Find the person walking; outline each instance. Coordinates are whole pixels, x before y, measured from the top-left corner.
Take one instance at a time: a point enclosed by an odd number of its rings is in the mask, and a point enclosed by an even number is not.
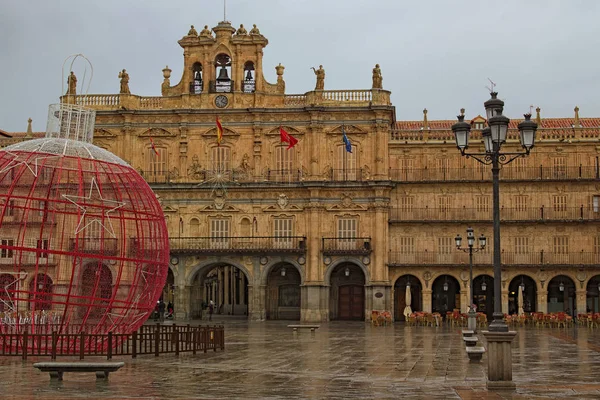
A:
[[[214,311],[214,302],[211,300],[208,306],[209,320],[210,321],[212,321],[212,315]]]
[[[159,319],[160,323],[162,323],[164,322],[165,312],[165,304],[163,300],[161,299],[159,302],[158,307],[159,315]]]

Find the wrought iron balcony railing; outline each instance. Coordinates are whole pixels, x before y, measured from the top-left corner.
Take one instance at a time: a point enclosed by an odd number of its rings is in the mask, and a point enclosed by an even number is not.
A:
[[[77,238],[69,238],[69,250],[89,254],[95,254],[116,255],[118,252],[118,240],[115,238],[107,238],[85,237],[81,237]]]
[[[501,221],[591,221],[600,220],[600,208],[586,207],[582,206],[576,207],[540,207],[516,208],[509,208],[501,207],[500,214]],[[392,208],[390,211],[390,223],[434,221],[492,221],[492,212],[491,207],[487,209],[467,208]]]
[[[600,167],[594,166],[584,166],[568,167],[564,166],[556,167],[528,167],[508,166],[503,168],[500,178],[501,181],[522,180],[544,181],[561,180],[576,180],[580,179],[591,180],[600,179]],[[390,178],[394,181],[406,182],[457,181],[491,181],[491,174],[490,169],[466,167],[464,168],[420,168],[390,169]]]
[[[232,80],[223,81],[215,80],[217,81],[213,80],[209,82],[209,91],[212,93],[229,93],[233,92],[234,85],[234,81]]]
[[[324,255],[368,255],[372,252],[371,241],[371,237],[324,237],[322,240],[322,251]]]
[[[595,265],[600,264],[600,253],[586,252],[552,253],[540,250],[536,251],[510,252],[502,251],[501,258],[502,265],[549,266],[547,265],[566,266]],[[465,252],[459,252],[453,248],[442,253],[435,251],[390,251],[389,256],[389,264],[393,266],[428,265],[469,265],[469,255]],[[490,248],[488,251],[477,253],[473,255],[473,263],[476,265],[489,265],[491,268],[493,261],[493,252]]]
[[[12,253],[12,257],[6,257],[0,258],[0,266],[13,265],[23,267],[38,265],[54,265],[56,262],[54,254],[40,251],[39,255],[36,253],[32,253],[37,249],[32,249],[31,252],[26,253],[22,254],[19,252],[15,251]]]
[[[174,237],[170,238],[170,246],[171,252],[180,253],[190,252],[195,253],[302,253],[306,251],[306,236],[257,236],[252,237],[246,236],[225,236],[223,237]]]

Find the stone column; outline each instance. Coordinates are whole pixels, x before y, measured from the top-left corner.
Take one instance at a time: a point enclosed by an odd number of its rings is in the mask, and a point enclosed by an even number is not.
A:
[[[223,314],[231,314],[233,306],[231,305],[234,303],[229,301],[230,296],[229,285],[231,277],[230,277],[232,269],[233,268],[227,265],[224,269],[223,287],[224,291],[224,299]]]
[[[423,312],[430,313],[432,312],[432,290],[430,289],[423,289],[422,292],[422,298]]]
[[[548,291],[544,288],[540,288],[537,292],[537,310],[538,312],[547,313],[548,311],[547,297]]]
[[[469,310],[469,301],[470,297],[468,297],[469,293],[469,291],[468,287],[461,291],[461,308],[460,306],[461,313],[467,313]]]
[[[175,313],[175,317],[177,320],[188,319],[192,317],[191,312],[191,291],[192,287],[188,285],[177,285],[175,291],[175,299],[174,303]],[[200,306],[198,304],[198,309]]]
[[[249,284],[248,288],[249,300],[248,311],[250,321],[264,321],[266,316],[265,303],[265,297],[266,285],[250,286]]]
[[[488,371],[487,388],[493,390],[510,389],[514,389],[515,385],[512,379],[512,360],[511,343],[516,335],[516,331],[504,332],[497,332],[483,331],[482,333],[487,342],[488,364]]]
[[[304,322],[313,322],[312,323],[328,321],[328,299],[329,287],[321,285],[306,285],[301,287],[301,299],[302,303],[301,310],[301,321]]]
[[[502,289],[501,293],[502,303],[502,311],[504,314],[508,314],[509,308],[508,300],[509,296],[509,290],[507,289]]]
[[[587,305],[587,291],[584,287],[584,289],[576,289],[576,314],[574,309],[573,311],[573,317],[575,318],[577,317],[577,313],[586,313]]]

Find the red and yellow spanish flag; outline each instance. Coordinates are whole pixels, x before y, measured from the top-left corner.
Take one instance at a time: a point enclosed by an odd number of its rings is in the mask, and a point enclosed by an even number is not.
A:
[[[222,140],[223,132],[223,128],[220,121],[218,116],[216,117],[217,135],[217,143],[219,147],[220,145],[220,144]]]

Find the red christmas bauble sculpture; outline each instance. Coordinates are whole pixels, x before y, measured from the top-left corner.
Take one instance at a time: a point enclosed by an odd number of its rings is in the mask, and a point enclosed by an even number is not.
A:
[[[46,138],[27,140],[0,150],[0,331],[39,333],[51,332],[131,333],[147,320],[161,294],[168,271],[169,250],[167,229],[162,209],[154,193],[137,171],[115,155],[91,143],[95,112],[73,105],[62,104],[51,106]]]

